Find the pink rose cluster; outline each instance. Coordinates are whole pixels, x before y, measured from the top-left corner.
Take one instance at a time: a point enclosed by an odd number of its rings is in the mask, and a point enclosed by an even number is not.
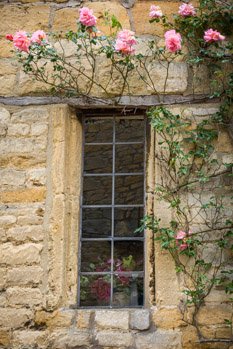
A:
[[[182,231],[178,231],[175,237],[176,241],[176,245],[177,245],[180,251],[183,251],[188,248],[187,237],[189,237],[191,234],[191,232],[188,232],[188,235],[186,232]]]
[[[118,33],[115,45],[115,50],[125,55],[129,55],[134,53],[135,51],[134,47],[133,46],[138,43],[137,42],[134,35],[136,34],[132,31],[125,29]]]
[[[205,30],[204,36],[204,40],[209,43],[217,42],[219,41],[223,41],[225,38],[225,36],[221,35],[217,30],[209,29],[206,32]]]
[[[163,16],[163,14],[160,7],[159,6],[151,5],[150,9],[149,16],[151,19],[159,18]]]
[[[166,32],[164,36],[165,36],[165,45],[168,51],[173,52],[173,53],[177,51],[181,50],[181,44],[182,38],[181,40],[181,35],[174,30],[170,30]]]
[[[97,22],[97,18],[93,15],[93,10],[92,10],[87,7],[84,7],[79,10],[80,15],[79,20],[79,21],[81,24],[87,27],[91,27],[95,26]]]
[[[31,37],[24,31],[19,31],[15,33],[15,35],[8,34],[6,35],[6,39],[13,42],[15,48],[19,50],[20,51],[29,52],[29,48],[31,44],[36,43],[40,45],[47,43],[47,37],[44,31],[40,30],[37,30],[37,31],[33,33]]]
[[[178,13],[182,16],[184,17],[191,16],[195,16],[196,14],[196,12],[194,6],[192,4],[188,4],[184,3],[179,7],[179,9]]]

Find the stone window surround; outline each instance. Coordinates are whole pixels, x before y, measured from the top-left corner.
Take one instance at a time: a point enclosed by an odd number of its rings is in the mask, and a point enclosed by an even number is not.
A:
[[[45,270],[47,270],[43,282],[46,289],[45,305],[48,310],[52,310],[60,307],[71,308],[77,308],[77,280],[78,273],[77,269],[79,234],[76,232],[79,231],[81,176],[82,150],[82,128],[81,119],[75,108],[70,107],[66,105],[57,105],[51,107],[51,113],[48,140],[48,169],[46,206],[47,206],[45,221],[46,240],[42,258]],[[146,233],[145,246],[146,255],[145,256],[145,308],[150,307],[154,302],[154,243],[153,238],[150,233]],[[153,154],[155,141],[153,133],[147,136],[147,168],[146,172],[147,180],[147,188],[153,188],[154,158]],[[153,204],[152,195],[149,190],[146,195],[146,210],[148,213],[153,211]]]

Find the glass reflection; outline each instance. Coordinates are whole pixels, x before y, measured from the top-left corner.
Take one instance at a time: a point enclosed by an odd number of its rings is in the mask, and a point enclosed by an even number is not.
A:
[[[84,167],[84,173],[112,173],[112,146],[104,145],[85,145]]]
[[[143,204],[144,180],[143,176],[141,175],[127,176],[122,175],[124,176],[116,176],[115,179],[115,204],[132,204],[130,205],[139,204]]]
[[[88,143],[99,143],[112,142],[113,140],[113,118],[101,118],[103,119],[90,117],[85,119],[85,127],[84,125],[85,131],[85,142]]]
[[[141,224],[140,222],[143,217],[143,210],[142,206],[137,208],[117,208],[115,209],[114,220],[114,236],[117,237],[136,237],[143,236],[143,232],[141,233],[137,233],[136,235],[135,231]]]
[[[116,145],[116,160],[115,169],[116,173],[126,173],[143,172],[144,166],[143,162],[144,158],[144,150],[142,145],[140,144],[133,144],[131,145]]]
[[[144,140],[144,120],[142,119],[131,119],[117,118],[116,121],[116,128],[115,126],[116,132],[116,142],[143,142]]]
[[[111,209],[105,208],[85,208],[83,209],[82,220],[82,237],[85,238],[105,238],[109,236],[111,236]]]
[[[107,272],[111,270],[111,241],[83,241],[82,244],[81,267],[81,271],[84,272]]]
[[[114,244],[114,270],[118,272],[140,271],[144,270],[143,269],[143,245],[144,245],[142,241],[115,241]]]
[[[83,306],[109,306],[110,304],[111,286],[111,277],[108,275],[81,275],[80,280],[80,305]]]
[[[137,274],[132,274],[132,276],[120,274],[116,274],[115,276],[114,274],[113,297],[113,306],[120,307],[125,307],[130,306],[128,307],[142,306],[143,304],[143,278],[141,277],[137,277]]]
[[[96,205],[111,204],[112,202],[112,177],[110,176],[101,176],[93,177],[89,176],[91,177],[84,177],[83,186],[83,204],[86,205]]]

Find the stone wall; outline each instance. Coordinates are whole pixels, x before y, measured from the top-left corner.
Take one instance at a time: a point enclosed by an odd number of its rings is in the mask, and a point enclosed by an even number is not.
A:
[[[26,0],[7,0],[0,3],[1,18],[0,29],[0,96],[3,103],[0,108],[0,309],[0,348],[11,349],[69,349],[74,348],[111,349],[233,349],[227,343],[198,344],[196,330],[184,323],[179,309],[180,305],[182,282],[175,272],[173,262],[167,253],[160,250],[149,233],[146,237],[146,309],[100,310],[77,309],[77,268],[81,166],[82,127],[76,110],[64,104],[50,105],[38,105],[37,95],[41,95],[41,85],[30,80],[22,71],[10,52],[11,46],[5,40],[5,34],[21,29],[31,32],[38,29],[49,31],[64,31],[71,27],[75,30],[79,7],[84,5],[93,8],[100,21],[102,12],[107,9],[118,17],[125,28],[132,28],[142,41],[154,34],[161,34],[161,28],[152,26],[147,22],[147,14],[151,4],[159,4],[165,13],[174,13],[179,5],[179,1],[81,1],[66,0],[48,1]],[[224,325],[224,319],[230,317],[233,309],[227,302],[223,291],[215,289],[208,298],[205,306],[200,312],[199,321],[206,336],[228,338],[230,329]],[[171,71],[168,94],[189,95],[193,77],[184,62],[176,62]],[[204,104],[174,105],[175,110],[198,118],[207,116],[216,112],[218,104]],[[233,145],[226,131],[222,130],[216,143],[216,154],[224,162],[232,162]],[[148,146],[147,173],[148,187],[153,187],[155,175],[159,172],[153,159],[157,148],[153,132]],[[153,196],[147,192],[147,209],[161,212],[164,222],[168,221],[171,214],[167,207],[153,201]],[[134,81],[134,93],[138,96],[137,108],[146,98],[139,96],[150,94],[149,90],[141,90],[138,81]],[[198,84],[196,93],[205,93],[208,85],[206,70],[201,72],[203,84]],[[164,81],[164,75],[159,68],[155,72],[154,78],[159,85]],[[29,104],[27,96],[34,95],[34,99]]]

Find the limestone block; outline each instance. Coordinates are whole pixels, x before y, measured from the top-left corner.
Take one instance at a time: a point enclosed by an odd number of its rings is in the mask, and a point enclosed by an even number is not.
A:
[[[46,94],[48,95],[50,90],[50,86],[46,84],[47,83],[41,81],[37,81],[33,76],[30,76],[22,71],[23,70],[20,70],[19,77],[19,82],[17,88],[17,95],[24,96],[31,95],[41,93]]]
[[[45,185],[46,181],[46,169],[44,168],[38,168],[34,169],[27,171],[26,176],[26,185],[30,187],[33,186],[41,186]]]
[[[20,30],[24,30],[28,32],[32,32],[39,29],[44,30],[48,30],[49,18],[49,10],[50,10],[49,6],[43,5],[28,6],[23,8],[17,5],[9,5],[9,4],[5,6],[1,6],[1,17],[0,30],[0,34],[6,35],[6,33],[10,33],[14,34],[14,32]],[[11,19],[9,22],[9,18]]]
[[[48,120],[49,114],[49,107],[44,107],[38,106],[40,107],[29,107],[18,111],[12,114],[11,121],[13,123],[30,123],[34,124],[36,122],[44,122]]]
[[[31,129],[30,133],[33,137],[34,136],[46,135],[48,131],[48,126],[46,124],[42,123],[34,123],[31,125]]]
[[[10,243],[5,243],[0,246],[0,262],[1,264],[12,265],[19,265],[24,264],[26,265],[40,262],[40,253],[42,249],[42,245],[38,244],[28,243],[23,245],[15,246],[14,246]]]
[[[7,125],[5,124],[0,124],[0,137],[5,137],[7,132]]]
[[[0,58],[9,58],[13,57],[13,53],[11,52],[12,48],[12,43],[8,41],[7,42],[4,34],[4,36],[0,35],[0,48],[1,46],[0,54]]]
[[[7,301],[6,294],[5,292],[1,293],[0,294],[0,307],[5,307],[7,305]]]
[[[84,328],[89,328],[90,324],[91,317],[94,312],[91,310],[86,310],[88,309],[83,310],[79,309],[77,312],[77,317],[76,326],[81,329]]]
[[[217,144],[216,151],[220,152],[233,153],[233,141],[229,135],[229,133],[225,131],[222,130],[219,132]]]
[[[59,55],[64,55],[64,57],[69,58],[73,56],[77,53],[77,45],[71,41],[65,39],[61,39],[61,40],[57,42],[54,44],[54,48],[55,48]]]
[[[8,126],[8,132],[7,132],[9,136],[24,136],[28,135],[30,130],[30,126],[22,123],[23,124],[12,124]]]
[[[14,191],[5,191],[1,193],[1,199],[2,203],[13,203],[11,202],[18,203],[25,203],[29,202],[31,203],[38,202],[42,202],[45,200],[46,192],[46,188],[44,187],[39,187],[41,188],[24,189],[26,190],[22,189]],[[23,220],[19,218],[17,223],[22,224],[35,224],[33,223],[29,223],[29,217],[24,217]],[[31,222],[33,222],[38,219],[36,217],[34,218],[31,217]],[[22,223],[19,223],[20,219]],[[39,220],[42,221],[42,219]]]
[[[48,318],[46,323],[49,328],[67,327],[71,326],[72,321],[75,315],[75,310],[62,309],[58,309],[60,310],[56,311],[49,317]]]
[[[129,313],[127,309],[127,311],[109,310],[96,310],[95,317],[95,322],[97,327],[102,328],[116,328],[126,330],[129,328]]]
[[[17,329],[16,328],[24,326],[25,323],[32,319],[33,315],[33,314],[30,310],[22,308],[21,309],[17,309],[17,311],[13,308],[9,308],[5,307],[7,308],[1,308],[0,325],[0,327],[11,328]]]
[[[22,266],[17,268],[9,269],[7,271],[6,278],[5,276],[7,285],[15,286],[28,285],[35,285],[40,283],[42,277],[43,271],[40,267],[36,266],[25,266],[27,267]],[[0,275],[1,277],[1,273],[0,271]]]
[[[6,279],[7,269],[2,267],[0,267],[0,290],[5,288],[6,283]]]
[[[230,319],[232,315],[232,309],[230,305],[222,304],[218,304],[220,305],[212,305],[214,306],[209,305],[201,307],[197,318],[199,324],[202,325],[211,325],[224,324],[224,319]]]
[[[151,5],[155,5],[160,6],[163,13],[168,16],[170,21],[172,20],[172,15],[178,11],[179,4],[175,1],[169,1],[169,6],[166,1],[160,2],[162,1],[153,1],[143,0],[145,1],[135,2],[135,3],[132,9],[133,20],[137,35],[146,34],[150,34],[159,36],[163,36],[164,32],[164,28],[158,23],[149,23],[149,15],[150,7]]]
[[[14,343],[21,344],[22,344],[25,346],[31,346],[40,347],[40,344],[42,344],[46,338],[47,336],[47,335],[46,331],[38,331],[26,330],[23,330],[19,331],[14,331]]]
[[[73,329],[71,330],[58,330],[53,332],[50,338],[50,339],[53,343],[53,347],[57,349],[63,349],[68,348],[73,349],[84,346],[90,347],[90,335],[89,331],[80,331]]]
[[[16,306],[18,305],[30,307],[41,304],[42,302],[42,295],[40,290],[36,288],[30,289],[32,288],[27,288],[16,287],[12,288],[8,288],[6,292],[9,305],[12,306]]]
[[[11,187],[23,187],[25,183],[26,176],[24,171],[20,171],[11,169],[1,169],[0,172],[0,186],[4,189]]]
[[[5,155],[13,153],[15,154],[24,153],[24,156],[28,155],[26,154],[30,154],[34,155],[35,149],[35,142],[33,139],[29,139],[25,138],[26,139],[18,138],[7,138],[3,139],[0,139],[0,147],[2,156],[3,154]],[[39,154],[38,154],[39,156],[41,155]]]
[[[1,58],[0,65],[0,95],[5,96],[10,96],[14,95],[14,88],[16,84],[16,77],[17,67],[15,62],[12,62],[8,60],[2,59]]]
[[[8,229],[8,230],[6,234],[8,240],[19,242],[31,241],[34,242],[42,241],[44,236],[44,234],[43,227],[40,225],[31,225],[27,226],[23,226],[21,227],[19,226]]]
[[[8,346],[10,344],[11,340],[11,333],[6,329],[7,330],[1,329],[0,330],[0,345],[6,347],[4,346]]]
[[[0,107],[0,122],[3,123],[7,123],[10,119],[10,112],[6,109],[2,107]]]
[[[179,331],[165,330],[158,330],[152,333],[148,333],[144,334],[140,333],[135,336],[136,349],[180,349],[182,348],[181,343],[181,334]]]
[[[169,68],[166,62],[160,63],[152,61],[148,64],[147,70],[148,68],[149,76],[147,80],[150,85],[151,86],[147,86],[147,91],[152,92],[156,91],[162,93],[172,93],[172,94],[185,92],[187,88],[188,84],[188,71],[186,63],[180,62],[174,63],[170,63]],[[150,80],[150,79],[153,80],[154,88]],[[168,74],[167,81],[166,79],[167,73]]]
[[[182,113],[184,117],[195,117],[195,116],[199,117],[203,117],[207,116],[212,115],[219,111],[219,105],[217,104],[211,103],[213,104],[207,104],[203,105],[203,104],[192,106],[188,106],[183,109],[183,113]]]
[[[105,331],[101,331],[96,333],[96,341],[97,339],[99,345],[101,346],[116,347],[121,346],[125,346],[127,347],[132,345],[133,338],[132,333],[128,332],[123,332],[106,330]]]
[[[135,310],[130,313],[130,328],[138,330],[145,330],[149,329],[150,325],[150,314],[149,310],[143,310],[139,309],[141,310]]]
[[[8,227],[12,225],[16,222],[16,217],[12,215],[7,215],[3,216],[0,216],[0,225],[3,229],[3,227]]]
[[[152,312],[152,318],[154,323],[156,327],[163,329],[172,329],[177,328],[181,326],[184,326],[185,324],[182,320],[182,315],[178,308],[176,307],[170,307],[160,308],[154,307],[153,311]]]
[[[22,225],[28,225],[33,224],[31,225],[42,224],[43,222],[43,216],[38,215],[31,213],[27,214],[29,215],[20,215],[17,220],[17,224]]]

